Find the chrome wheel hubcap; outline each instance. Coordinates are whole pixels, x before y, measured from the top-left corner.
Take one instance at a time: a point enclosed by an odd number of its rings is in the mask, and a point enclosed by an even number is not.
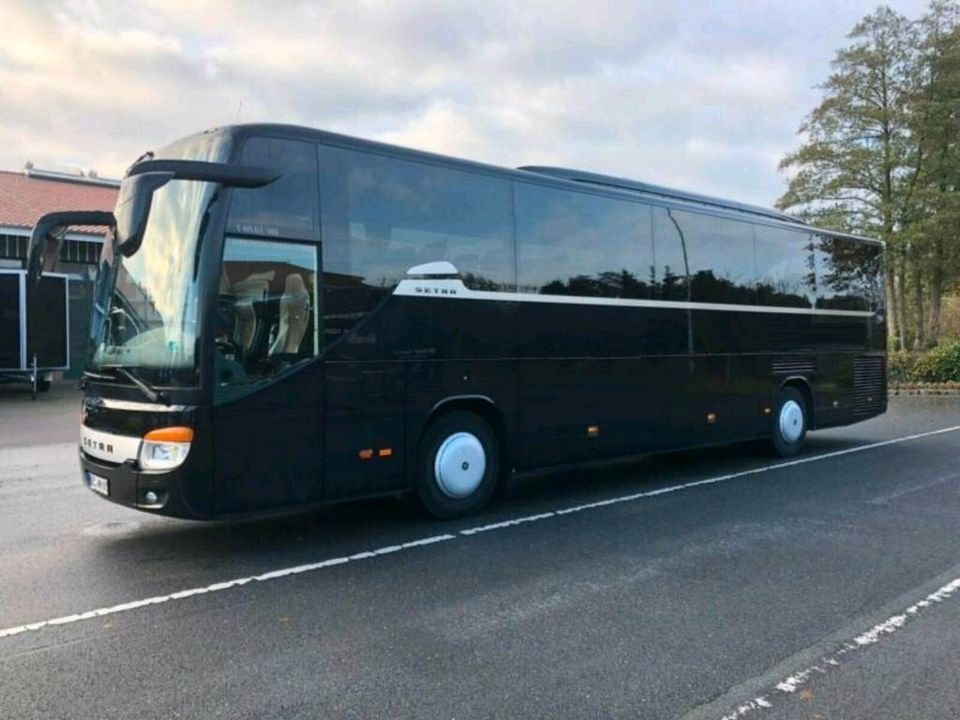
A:
[[[446,438],[437,450],[434,465],[434,474],[439,487],[444,494],[452,498],[458,499],[466,497],[476,491],[483,479],[486,467],[486,459],[483,445],[477,437],[467,432],[458,432]]]
[[[779,418],[779,427],[781,435],[786,442],[790,443],[794,443],[801,437],[804,427],[804,422],[803,411],[799,404],[793,400],[787,400],[781,408]]]

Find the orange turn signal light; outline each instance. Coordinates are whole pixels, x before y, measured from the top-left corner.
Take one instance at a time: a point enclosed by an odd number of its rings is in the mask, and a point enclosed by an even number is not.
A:
[[[367,448],[368,449],[363,449],[358,452],[358,455],[361,460],[367,460],[372,458],[374,453],[373,449]]]
[[[378,456],[382,458],[388,457],[392,457],[393,452],[392,448],[383,448],[378,450]]]
[[[194,435],[193,429],[189,427],[179,426],[174,426],[150,431],[144,436],[144,440],[152,442],[167,442],[188,443],[192,442]]]

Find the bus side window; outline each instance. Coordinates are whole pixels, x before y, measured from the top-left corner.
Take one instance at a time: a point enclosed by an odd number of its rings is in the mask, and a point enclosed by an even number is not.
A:
[[[280,138],[252,137],[243,145],[242,164],[275,169],[282,173],[279,179],[261,189],[234,189],[228,224],[228,231],[241,234],[292,239],[314,240],[318,237],[319,221],[316,144],[307,142]]]
[[[650,285],[653,257],[649,206],[642,203],[532,184],[516,183],[516,224],[520,288],[522,292],[559,295],[636,299],[648,299],[651,295]]]
[[[441,167],[424,162],[320,145],[320,164],[324,283],[324,326],[328,344],[354,327],[389,294],[412,266],[428,262],[449,261],[458,269],[466,286],[474,290],[514,291],[516,287],[516,269],[511,212],[511,184],[506,180],[481,173]]]
[[[815,251],[817,278],[817,307],[826,309],[863,310],[877,311],[882,309],[884,304],[882,270],[882,247],[878,244],[820,235],[816,240]]]
[[[265,240],[227,236],[225,244],[215,328],[217,352],[215,367],[218,387],[244,385],[266,379],[295,364],[319,354],[320,344],[317,309],[318,249],[314,244]]]
[[[755,266],[753,227],[748,223],[697,213],[681,211],[671,211],[681,229],[688,262],[691,299],[696,302],[731,304],[756,304]]]
[[[759,224],[755,225],[759,305],[807,308],[813,307],[816,291],[816,280],[814,262],[813,237],[808,234]]]

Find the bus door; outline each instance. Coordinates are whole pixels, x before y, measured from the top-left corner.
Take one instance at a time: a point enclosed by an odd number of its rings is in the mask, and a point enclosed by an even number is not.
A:
[[[320,290],[321,257],[317,150],[315,143],[279,137],[249,137],[242,146],[241,164],[275,169],[280,173],[277,181],[258,189],[233,189],[227,223],[213,331],[216,335],[215,384],[215,504],[219,513],[257,511],[319,500],[322,494],[321,355],[322,341]]]
[[[321,496],[321,376],[319,359],[321,338],[318,307],[320,248],[316,243],[268,240],[228,235],[225,242],[217,306],[214,313],[214,330],[216,335],[214,432],[215,442],[215,503],[218,514],[252,512],[319,500]]]

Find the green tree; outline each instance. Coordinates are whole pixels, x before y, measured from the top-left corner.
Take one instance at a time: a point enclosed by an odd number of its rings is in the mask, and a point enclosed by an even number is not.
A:
[[[918,346],[926,339],[931,345],[939,341],[942,295],[960,271],[960,248],[957,240],[960,235],[960,7],[954,2],[935,0],[918,24],[921,39],[919,55],[921,83],[911,115],[912,129],[917,138],[924,160],[917,193],[918,216],[909,229],[909,244],[915,249],[916,271],[914,275],[915,311],[918,323]],[[928,321],[924,328],[924,287],[928,290]]]
[[[904,290],[906,284],[908,256],[904,231],[915,214],[916,188],[924,158],[911,124],[912,100],[916,97],[918,85],[918,34],[912,21],[885,6],[860,21],[848,36],[849,44],[837,52],[830,76],[822,86],[824,98],[799,127],[805,142],[781,161],[780,169],[791,174],[787,190],[776,205],[815,223],[849,232],[879,237],[887,243],[886,284],[888,320],[895,348],[901,348],[906,325]]]

